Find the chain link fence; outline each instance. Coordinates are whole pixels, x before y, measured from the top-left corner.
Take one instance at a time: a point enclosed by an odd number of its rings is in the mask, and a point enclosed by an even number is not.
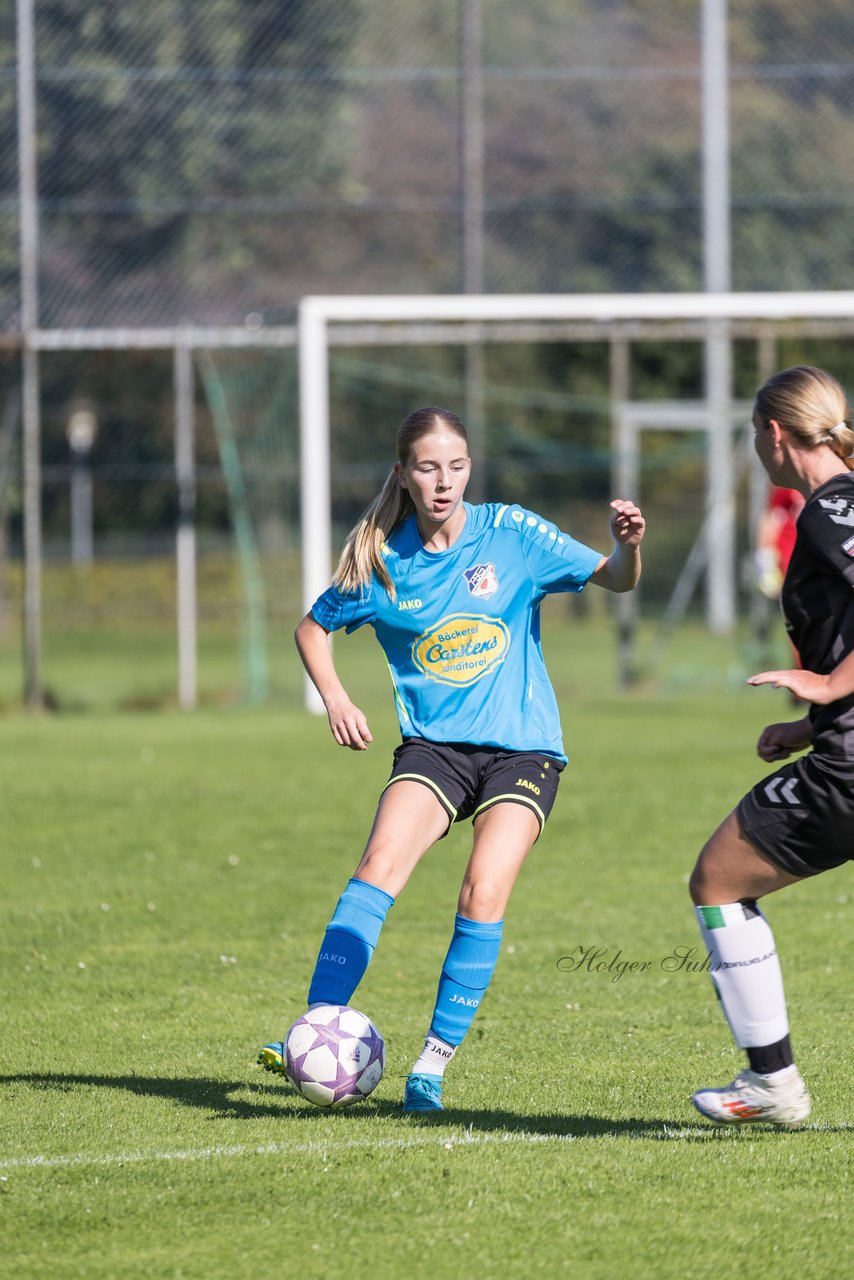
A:
[[[38,328],[66,333],[68,348],[41,354],[45,679],[58,701],[163,702],[174,685],[174,532],[177,515],[172,356],[133,337],[154,327],[288,325],[303,294],[411,292],[625,292],[702,289],[700,1],[548,0],[439,0],[427,7],[396,0],[154,0],[144,5],[34,0],[38,221]],[[792,0],[729,0],[728,23],[732,283],[735,290],[851,288],[854,283],[854,12],[847,0],[808,9]],[[294,350],[212,352],[196,361],[196,444],[202,697],[240,696],[249,678],[242,668],[248,592],[263,600],[272,692],[297,696],[298,678],[277,646],[298,614],[299,501]],[[525,501],[598,543],[611,472],[607,344],[550,342],[483,347],[483,495]],[[416,402],[465,406],[467,374],[463,347],[363,347],[336,350],[332,360],[334,516],[339,539],[384,475],[393,427]],[[0,700],[15,699],[22,546],[18,354],[22,321],[15,15],[7,5],[0,18],[0,644],[7,651]],[[702,441],[671,433],[648,439],[643,487],[664,514],[667,534],[646,578],[645,608],[660,608],[702,517]],[[634,348],[633,394],[661,399],[703,395],[700,344],[652,342]],[[780,361],[814,359],[852,381],[848,346],[792,340],[779,345]],[[736,396],[750,397],[758,373],[754,345],[736,354]],[[124,331],[124,350],[72,350],[92,328]],[[234,556],[238,476],[250,525],[250,553]],[[69,425],[80,412],[93,414],[97,431],[86,449],[71,447]]]

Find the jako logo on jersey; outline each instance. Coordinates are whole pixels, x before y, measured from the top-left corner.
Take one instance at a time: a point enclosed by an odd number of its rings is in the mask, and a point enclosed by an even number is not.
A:
[[[398,610],[413,610],[423,607],[423,601],[419,598],[414,598],[410,600],[398,600]]]
[[[474,597],[480,599],[487,599],[496,593],[499,587],[499,583],[493,563],[488,564],[479,564],[465,571],[463,575],[466,581],[470,594]]]
[[[473,615],[459,614],[447,617],[417,638],[412,647],[412,657],[417,667],[428,677],[442,683],[460,686],[470,685],[496,668],[505,658],[510,646],[510,633],[502,619]]]
[[[541,792],[539,787],[535,784],[528,780],[523,778],[519,778],[515,785],[529,790],[539,796]]]

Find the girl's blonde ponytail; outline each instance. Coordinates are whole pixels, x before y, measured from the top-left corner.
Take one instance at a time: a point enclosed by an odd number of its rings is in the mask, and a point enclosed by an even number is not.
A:
[[[415,510],[409,493],[401,486],[396,473],[392,469],[378,495],[372,501],[346,539],[340,560],[333,578],[333,584],[345,592],[351,592],[367,586],[375,573],[391,597],[395,599],[395,589],[384,563],[382,548],[393,530]]]
[[[850,470],[854,469],[854,429],[851,411],[839,381],[823,370],[812,366],[795,366],[777,373],[762,386],[756,395],[755,408],[764,425],[775,419],[807,448],[828,445]]]

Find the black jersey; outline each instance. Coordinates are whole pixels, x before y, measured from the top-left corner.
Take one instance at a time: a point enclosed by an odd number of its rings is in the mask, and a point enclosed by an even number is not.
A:
[[[796,542],[780,595],[785,624],[805,670],[828,675],[854,647],[854,473],[850,472],[831,478],[811,494],[798,518]],[[854,761],[854,694],[830,704],[811,707],[814,749]]]

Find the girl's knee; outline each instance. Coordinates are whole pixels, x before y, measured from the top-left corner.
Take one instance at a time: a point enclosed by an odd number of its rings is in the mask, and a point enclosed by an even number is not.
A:
[[[355,872],[355,877],[392,893],[387,886],[391,884],[398,885],[402,878],[407,879],[407,873],[401,865],[401,860],[389,849],[380,847],[366,850]]]
[[[688,886],[689,894],[694,905],[705,905],[704,893],[706,881],[702,864],[702,860],[698,859],[689,878]]]
[[[461,890],[458,905],[459,913],[471,919],[484,922],[497,921],[503,917],[506,895],[501,887],[487,881],[465,881]]]

